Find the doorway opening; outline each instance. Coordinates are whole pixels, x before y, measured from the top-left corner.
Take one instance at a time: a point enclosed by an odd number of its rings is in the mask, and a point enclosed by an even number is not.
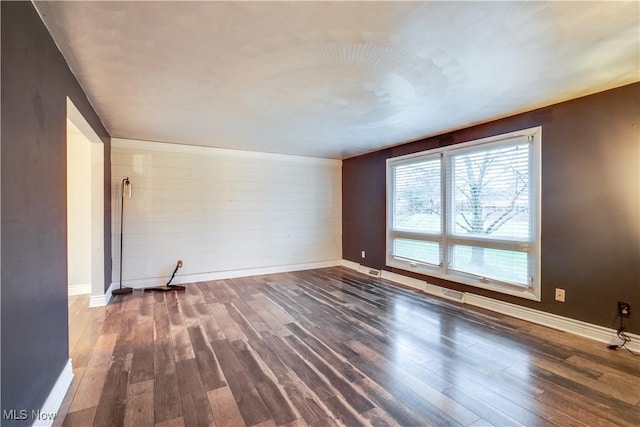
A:
[[[90,295],[90,306],[104,305],[105,286],[104,279],[104,147],[101,140],[69,98],[67,98],[67,243],[68,291],[69,296],[86,294]]]

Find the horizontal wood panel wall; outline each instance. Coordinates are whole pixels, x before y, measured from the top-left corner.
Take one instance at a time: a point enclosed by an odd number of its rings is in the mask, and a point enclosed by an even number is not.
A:
[[[145,286],[155,278],[167,278],[179,258],[185,262],[179,274],[187,276],[228,271],[308,264],[339,260],[341,256],[341,161],[130,140],[114,139],[112,145],[112,184],[113,280],[117,282],[119,273],[119,235],[121,180],[127,175],[132,181],[132,197],[125,200],[123,283]]]
[[[640,310],[640,83],[626,86],[495,121],[356,157],[343,161],[343,255],[347,260],[425,280],[430,283],[461,291],[467,291],[602,326],[616,327],[616,301],[627,301]],[[542,125],[542,223],[541,260],[542,302],[535,302],[385,266],[385,229],[386,214],[385,175],[386,159],[403,155],[528,128]],[[627,329],[635,333],[640,333],[640,315],[626,320]],[[554,288],[566,289],[566,303],[554,301]],[[366,251],[366,258],[361,259],[361,251]]]

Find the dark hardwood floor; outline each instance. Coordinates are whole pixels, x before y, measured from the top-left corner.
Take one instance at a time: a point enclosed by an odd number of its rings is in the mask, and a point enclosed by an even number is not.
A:
[[[129,296],[114,297],[109,307],[88,309],[88,297],[70,298],[70,344],[75,378],[55,424],[69,426],[305,426],[362,425],[385,426],[488,426],[581,426],[640,425],[640,358],[623,351],[610,351],[602,344],[498,314],[433,298],[342,267],[191,284],[184,293],[159,293],[135,291]]]

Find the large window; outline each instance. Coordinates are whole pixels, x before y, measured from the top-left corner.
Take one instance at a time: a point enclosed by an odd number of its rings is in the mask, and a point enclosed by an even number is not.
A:
[[[387,239],[387,265],[536,300],[540,299],[539,197],[541,127],[526,130],[387,160],[388,206]]]

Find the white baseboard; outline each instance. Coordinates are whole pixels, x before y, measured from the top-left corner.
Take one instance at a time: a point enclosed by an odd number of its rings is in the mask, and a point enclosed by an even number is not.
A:
[[[557,315],[478,295],[470,293],[465,293],[465,302],[469,304],[538,324],[574,334],[608,344],[619,344],[620,340],[616,334],[617,330]],[[633,340],[626,344],[628,348],[634,351],[640,351],[640,335],[626,333]]]
[[[343,259],[340,261],[340,265],[343,266],[347,267],[354,270],[358,270],[360,268],[360,264],[358,263]]]
[[[243,277],[306,270],[321,268],[332,267],[341,265],[341,260],[333,260],[319,262],[300,264],[264,267],[245,269],[231,270],[200,273],[180,275],[176,275],[171,284],[183,284]],[[163,286],[167,282],[167,277],[154,277],[141,279],[127,280],[124,286],[136,289],[143,289],[148,287]],[[113,282],[110,287],[114,289],[119,287],[119,282]]]
[[[51,426],[57,417],[57,413],[70,386],[74,376],[72,366],[71,359],[68,359],[66,364],[59,376],[56,382],[51,390],[40,411],[36,411],[29,414],[32,418],[33,422],[32,426],[45,427]]]
[[[99,307],[108,305],[110,301],[112,295],[112,291],[118,287],[116,283],[111,283],[111,284],[105,293],[106,294],[92,295],[91,294],[89,306],[92,307]]]
[[[382,278],[417,289],[426,293],[487,309],[498,313],[507,315],[534,323],[574,334],[607,344],[620,344],[616,334],[616,330],[561,316],[474,294],[468,292],[463,293],[446,288],[430,284],[425,281],[415,279],[388,271],[382,269]],[[627,343],[627,347],[633,351],[640,352],[640,335],[628,333],[626,334],[633,340]],[[360,264],[343,259],[340,265],[359,271]],[[457,293],[456,298],[448,297],[452,292]]]
[[[382,270],[381,277],[384,279],[410,287],[421,291],[425,291],[426,282],[384,270]]]
[[[86,284],[81,284],[69,285],[68,288],[68,296],[83,295],[90,294],[91,292],[91,283],[84,283]]]

